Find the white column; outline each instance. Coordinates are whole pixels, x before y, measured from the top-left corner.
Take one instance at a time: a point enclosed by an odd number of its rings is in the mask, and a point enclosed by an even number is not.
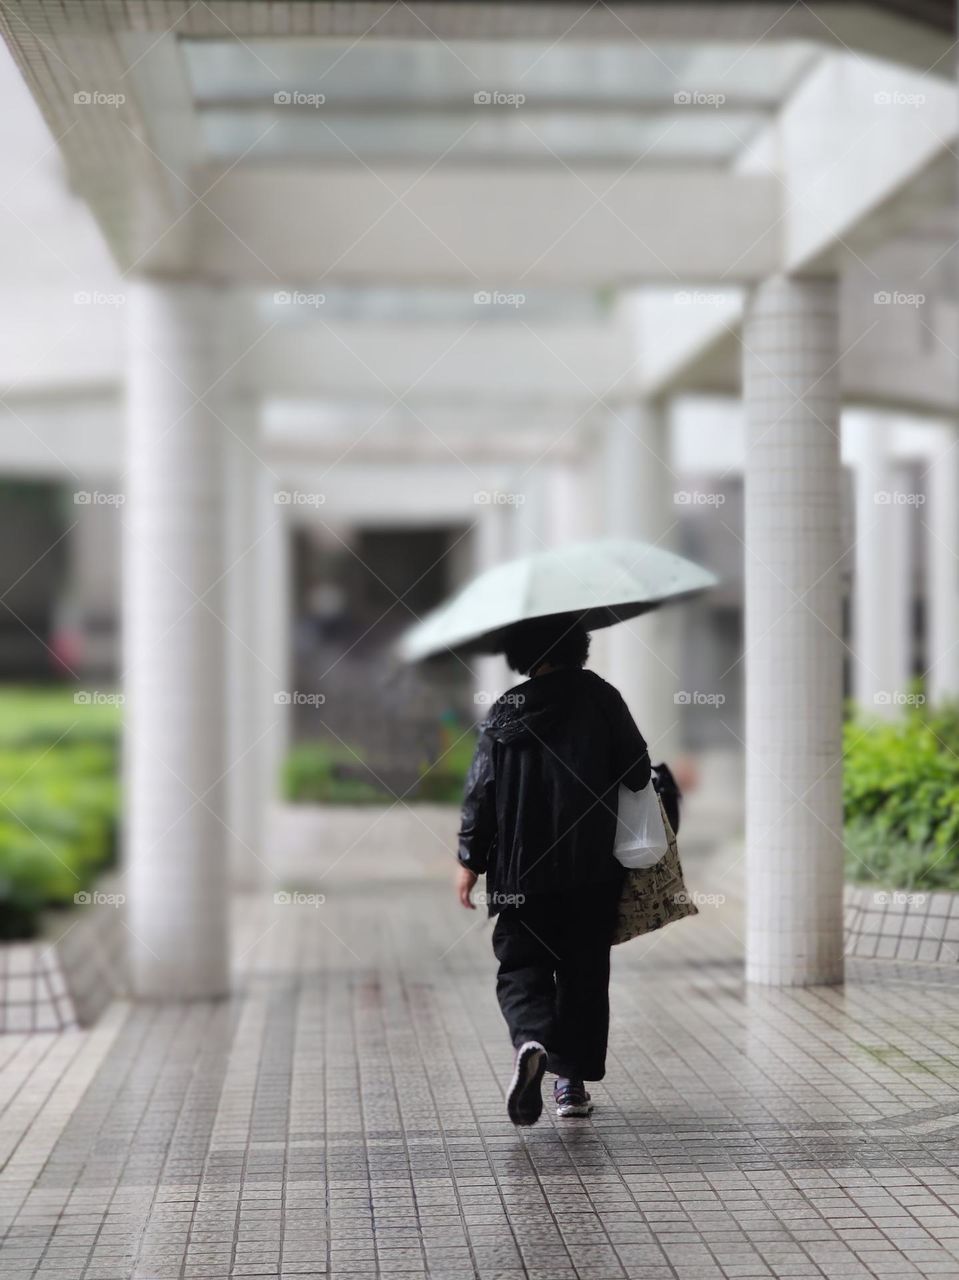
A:
[[[934,705],[959,698],[959,433],[953,425],[942,429],[939,443],[925,476],[927,503],[923,520],[926,537],[926,598],[927,620],[926,694]]]
[[[675,482],[671,469],[671,441],[668,415],[663,406],[644,403],[617,406],[608,424],[605,442],[606,486],[606,533],[611,537],[636,539],[668,548],[672,546],[677,519],[673,501]],[[648,743],[654,761],[674,762],[680,747],[680,713],[674,698],[680,687],[680,619],[677,611],[667,608],[617,625],[608,632],[607,653],[611,682],[620,690]]]
[[[257,711],[259,784],[257,791],[260,814],[261,857],[270,866],[275,811],[281,796],[282,766],[292,740],[293,649],[292,630],[293,617],[292,528],[289,493],[265,467],[260,467],[256,479],[256,538],[257,652],[259,667]]]
[[[745,483],[745,613],[747,785],[747,979],[779,986],[839,982],[843,975],[841,794],[842,646],[840,635],[840,489],[838,296],[834,278],[775,278],[757,287],[744,321],[744,390],[747,425]]]
[[[514,510],[506,504],[491,504],[477,507],[472,536],[474,549],[474,572],[478,574],[512,558],[515,554],[512,541]],[[478,718],[482,718],[487,707],[498,696],[522,678],[511,672],[501,655],[480,655],[472,658],[469,663],[474,673],[474,693]]]
[[[227,700],[226,821],[229,831],[231,878],[235,887],[250,889],[262,883],[264,876],[264,807],[260,784],[262,753],[257,739],[263,727],[257,709],[262,682],[259,631],[262,603],[257,596],[257,568],[259,560],[257,506],[259,474],[265,467],[258,453],[258,403],[251,395],[236,391],[224,405],[227,463],[225,615],[227,626]]]
[[[516,556],[534,555],[549,548],[548,510],[548,467],[540,462],[517,481],[515,490],[522,494],[523,500],[517,507],[514,525],[514,551]]]
[[[200,400],[223,372],[216,341],[220,328],[215,293],[205,285],[140,281],[131,286],[127,440],[128,464],[124,579],[127,715],[127,870],[132,988],[137,996],[163,998],[213,997],[229,988],[228,886],[225,829],[220,821],[225,728],[224,629],[215,614],[222,612],[219,580],[224,568],[222,498],[224,469],[222,426]]]
[[[855,472],[856,545],[855,558],[853,649],[854,697],[864,712],[871,716],[894,717],[901,714],[911,674],[911,629],[910,538],[913,507],[906,500],[908,483],[901,466],[897,465],[891,453],[894,424],[886,414],[868,412],[853,414],[843,428],[852,435],[851,450]]]

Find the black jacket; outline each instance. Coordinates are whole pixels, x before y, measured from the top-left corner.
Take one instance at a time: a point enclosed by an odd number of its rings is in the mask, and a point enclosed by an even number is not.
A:
[[[565,668],[527,680],[500,697],[484,723],[467,779],[459,839],[458,860],[478,874],[486,872],[490,914],[515,900],[513,896],[574,891],[583,886],[619,878],[623,871],[613,855],[619,783],[637,791],[651,779],[648,749],[619,692],[595,673],[580,668]]]

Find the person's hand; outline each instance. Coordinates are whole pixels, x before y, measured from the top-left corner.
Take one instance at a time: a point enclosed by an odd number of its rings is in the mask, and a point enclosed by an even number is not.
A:
[[[467,867],[460,864],[457,876],[457,892],[460,903],[465,908],[475,911],[475,906],[470,897],[471,891],[477,882],[478,876]]]

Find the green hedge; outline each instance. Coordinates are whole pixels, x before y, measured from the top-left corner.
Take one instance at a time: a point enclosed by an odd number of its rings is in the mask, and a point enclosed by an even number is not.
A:
[[[959,706],[949,706],[930,711],[923,707],[907,712],[899,721],[877,724],[853,718],[845,727],[844,801],[847,875],[857,882],[879,882],[894,888],[959,890]]]
[[[0,940],[33,936],[44,908],[71,904],[77,892],[90,890],[97,874],[116,858],[119,801],[120,710],[113,704],[77,705],[70,689],[34,690],[18,689],[0,690]]]
[[[284,797],[288,802],[336,805],[379,805],[395,803],[396,798],[386,786],[363,776],[363,752],[337,743],[312,742],[296,745],[289,753],[283,767],[282,789]],[[462,798],[465,780],[475,745],[475,735],[468,733],[460,740],[457,733],[436,762],[422,761],[419,767],[419,781],[403,798],[404,803],[426,802],[459,804]]]

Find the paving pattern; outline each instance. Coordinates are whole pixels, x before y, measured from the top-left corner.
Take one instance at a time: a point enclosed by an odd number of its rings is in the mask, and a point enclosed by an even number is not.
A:
[[[494,995],[488,925],[454,905],[445,863],[419,879],[384,880],[381,861],[374,876],[345,865],[324,880],[325,902],[274,903],[270,894],[237,902],[237,997],[182,1007],[115,1005],[95,1031],[12,1037],[0,1045],[2,1280],[163,1280],[174,1277],[431,1277],[435,1280],[613,1280],[745,1280],[752,1277],[959,1277],[959,988],[954,971],[856,960],[846,989],[771,991],[745,988],[740,977],[739,911],[734,900],[615,953],[613,1052],[592,1121],[545,1119],[532,1131],[513,1131],[501,1102],[510,1056]],[[709,868],[691,860],[690,885],[709,890]]]

